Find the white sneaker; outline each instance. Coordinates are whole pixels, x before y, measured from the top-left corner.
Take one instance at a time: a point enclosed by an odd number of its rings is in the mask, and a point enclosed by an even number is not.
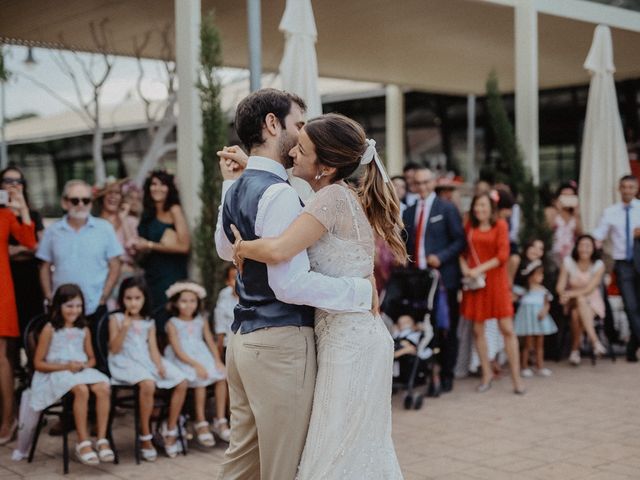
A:
[[[575,366],[579,365],[581,363],[581,359],[579,350],[572,350],[570,354],[569,359],[569,363]]]
[[[546,368],[541,368],[543,369],[539,369],[537,372],[538,375],[544,377],[548,377],[552,375],[553,373],[550,369]]]
[[[521,371],[521,376],[525,378],[529,378],[533,377],[534,373],[533,372],[530,368],[526,368]]]

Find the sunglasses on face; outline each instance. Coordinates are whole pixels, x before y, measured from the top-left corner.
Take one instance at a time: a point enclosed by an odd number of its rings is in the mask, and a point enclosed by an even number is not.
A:
[[[0,182],[4,185],[20,185],[24,184],[24,180],[20,179],[10,178],[3,178]]]
[[[66,200],[70,202],[73,206],[78,206],[82,201],[82,204],[86,206],[90,204],[92,200],[90,197],[65,197]]]

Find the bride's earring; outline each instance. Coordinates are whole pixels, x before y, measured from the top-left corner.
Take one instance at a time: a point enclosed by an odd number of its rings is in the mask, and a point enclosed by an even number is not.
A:
[[[315,176],[315,180],[318,181],[324,176],[324,172],[319,171],[317,175]]]

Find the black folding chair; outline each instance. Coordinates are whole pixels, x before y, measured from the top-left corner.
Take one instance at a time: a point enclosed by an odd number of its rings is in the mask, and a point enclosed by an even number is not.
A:
[[[158,347],[161,353],[163,352],[168,344],[168,340],[166,332],[166,325],[171,316],[165,305],[163,305],[158,307],[154,310],[153,317],[156,323],[156,330]],[[194,389],[189,387],[183,408],[183,413],[186,419],[188,420],[193,417],[193,410],[192,406],[194,401]],[[215,394],[214,383],[206,388],[206,398],[205,402],[213,398],[215,399]],[[183,444],[183,451],[186,451]]]
[[[139,397],[139,386],[111,382],[111,405],[109,425],[111,425],[114,417],[116,408],[121,408],[127,410],[132,410],[134,415],[134,444],[136,464],[140,464],[141,460],[140,453],[140,438],[141,425],[139,413],[140,412]],[[108,366],[109,320],[111,315],[118,311],[113,311],[105,314],[98,322],[96,329],[96,353],[101,369],[111,378]],[[160,420],[166,416],[166,413],[170,400],[168,393],[172,390],[160,389],[154,400],[154,407],[160,408],[160,413],[156,427],[159,428]],[[183,452],[186,456],[186,450],[180,425],[178,425],[179,440],[183,448]]]
[[[52,405],[44,409],[39,416],[34,437],[28,457],[28,463],[32,462],[43,425],[45,417],[50,416],[54,416],[58,417],[62,429],[63,447],[63,471],[66,475],[69,470],[69,459],[68,436],[73,424],[73,394],[69,391],[58,401]],[[39,336],[48,319],[48,315],[42,314],[33,318],[26,327],[23,338],[23,342],[28,361],[29,377],[31,381],[34,372],[33,361],[34,353],[37,345]],[[114,463],[118,464],[118,455],[113,440],[111,428],[111,423],[109,422],[107,430],[107,438],[114,453]]]
[[[43,425],[46,416],[54,416],[58,418],[62,427],[63,451],[63,470],[64,474],[68,473],[69,460],[68,435],[73,420],[72,413],[73,394],[67,393],[57,402],[46,408],[40,413],[34,436],[28,458],[28,463],[32,462]],[[35,371],[33,364],[33,358],[40,334],[48,320],[47,314],[40,314],[30,320],[23,334],[23,345],[26,353],[28,374],[30,383]]]

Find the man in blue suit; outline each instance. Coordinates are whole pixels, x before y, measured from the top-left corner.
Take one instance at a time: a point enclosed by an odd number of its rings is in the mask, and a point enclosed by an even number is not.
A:
[[[435,196],[435,177],[427,167],[415,170],[414,180],[415,191],[419,196],[418,202],[404,211],[403,218],[406,230],[405,240],[408,253],[411,257],[413,267],[423,269],[431,268],[440,271],[442,283],[446,289],[450,316],[450,329],[441,346],[440,362],[441,366],[441,385],[443,393],[453,389],[453,373],[456,360],[458,343],[457,336],[457,329],[459,317],[459,307],[458,296],[460,288],[461,276],[459,257],[466,245],[465,235],[460,214],[454,204]]]

